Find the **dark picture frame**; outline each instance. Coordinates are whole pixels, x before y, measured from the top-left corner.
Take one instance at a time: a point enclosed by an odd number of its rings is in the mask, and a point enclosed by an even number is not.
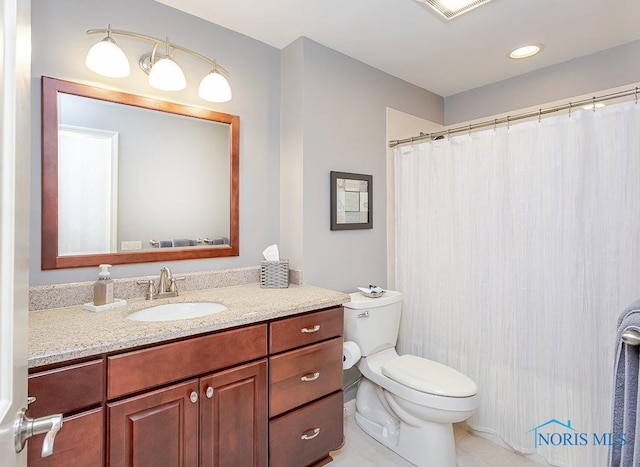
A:
[[[373,207],[372,202],[373,196],[372,175],[359,174],[343,172],[331,171],[330,178],[331,230],[373,229]]]

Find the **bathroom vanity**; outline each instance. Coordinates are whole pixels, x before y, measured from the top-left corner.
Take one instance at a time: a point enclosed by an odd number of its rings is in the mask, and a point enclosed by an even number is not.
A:
[[[160,323],[140,323],[125,319],[128,314],[154,303],[133,300],[123,311],[117,309],[95,314],[71,307],[31,313],[32,340],[48,332],[51,343],[36,342],[30,348],[29,395],[37,398],[28,408],[31,417],[62,413],[65,421],[55,440],[53,456],[41,459],[42,434],[29,440],[28,465],[95,465],[263,466],[322,465],[330,461],[329,452],[343,443],[342,344],[344,294],[307,286],[293,286],[288,289],[270,290],[251,285],[187,293],[177,298],[184,301],[213,301],[227,305],[227,311],[210,317]],[[58,332],[62,342],[54,342]]]

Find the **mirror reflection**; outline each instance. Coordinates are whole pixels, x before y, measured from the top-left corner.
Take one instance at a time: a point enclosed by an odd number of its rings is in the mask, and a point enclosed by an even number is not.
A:
[[[146,248],[204,246],[214,243],[229,244],[229,152],[230,142],[229,125],[215,122],[112,103],[84,97],[60,93],[58,97],[58,208],[59,224],[58,255],[68,255],[138,250]]]
[[[239,118],[232,116],[43,77],[43,269],[95,265],[104,262],[121,263],[237,255],[237,146]]]

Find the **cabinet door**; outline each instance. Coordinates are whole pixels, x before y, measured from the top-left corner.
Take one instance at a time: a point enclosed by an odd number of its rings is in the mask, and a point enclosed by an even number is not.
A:
[[[198,380],[190,380],[188,382],[153,391],[121,401],[108,404],[108,463],[110,467],[121,466],[140,467],[155,466],[178,467],[197,466],[198,440]]]
[[[104,465],[103,444],[104,411],[102,407],[94,410],[63,418],[63,426],[55,438],[53,455],[45,458],[41,457],[42,444],[44,440],[45,434],[40,434],[29,439],[27,446],[28,450],[27,465],[31,467],[65,467],[71,465],[75,467],[98,467]]]
[[[200,384],[200,465],[232,467],[266,466],[268,453],[267,442],[268,421],[267,416],[267,361],[263,360],[237,367],[202,378]]]

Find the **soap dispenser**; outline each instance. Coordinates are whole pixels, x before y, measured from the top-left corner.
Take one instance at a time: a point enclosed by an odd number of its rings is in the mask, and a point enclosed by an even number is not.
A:
[[[100,264],[100,271],[98,280],[94,283],[94,297],[93,304],[97,306],[102,305],[110,304],[114,302],[114,284],[110,276],[109,268],[112,266],[108,264]]]

